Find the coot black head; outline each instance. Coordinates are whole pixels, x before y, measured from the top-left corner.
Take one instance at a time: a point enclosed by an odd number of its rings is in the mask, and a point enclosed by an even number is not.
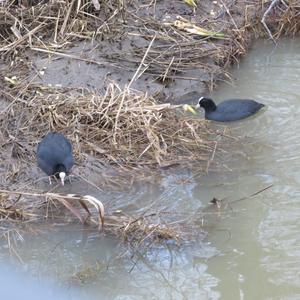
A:
[[[64,184],[64,179],[67,173],[68,173],[66,168],[64,164],[58,164],[54,166],[53,170],[53,174],[57,179],[61,179],[62,181],[63,186]]]
[[[207,112],[211,112],[216,110],[217,108],[216,104],[214,102],[211,98],[201,97],[199,100],[198,105],[195,107],[200,107],[205,108],[203,109]]]
[[[74,163],[71,144],[67,138],[65,138],[62,134],[54,132],[50,132],[44,137],[38,146],[37,153],[38,166],[49,176],[54,176],[60,179],[63,186],[65,178],[69,173]]]

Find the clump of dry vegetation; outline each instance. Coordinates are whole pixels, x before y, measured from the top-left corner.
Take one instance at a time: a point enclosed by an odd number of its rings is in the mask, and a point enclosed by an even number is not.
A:
[[[14,131],[18,131],[18,140],[29,152],[33,153],[37,143],[48,130],[64,132],[72,142],[75,154],[79,160],[83,160],[85,155],[92,154],[103,162],[129,168],[164,166],[189,162],[195,164],[202,162],[205,167],[216,147],[216,141],[212,138],[216,136],[206,127],[205,121],[184,114],[182,105],[158,104],[155,99],[144,93],[127,89],[123,90],[113,83],[108,86],[105,94],[101,95],[85,90],[65,89],[28,85],[23,93],[19,93],[14,97],[14,101],[4,108],[5,112],[1,117],[0,124],[2,133],[8,144],[14,141]],[[18,86],[15,90],[21,90]]]
[[[5,229],[2,235],[6,237],[7,233],[11,231],[18,232],[23,230],[17,226],[21,221],[26,224],[39,222],[45,218],[59,220],[60,224],[69,222],[66,217],[67,211],[69,211],[80,220],[82,224],[96,225],[101,233],[111,234],[120,237],[124,243],[128,244],[132,249],[166,240],[172,240],[179,244],[183,242],[190,242],[204,236],[203,227],[203,219],[205,215],[218,213],[219,212],[192,213],[172,212],[165,209],[158,209],[154,206],[155,201],[149,206],[144,208],[140,215],[129,214],[121,210],[113,210],[107,211],[104,215],[104,207],[100,201],[94,197],[87,195],[61,194],[52,192],[14,191],[0,189],[1,201],[0,213],[3,224],[6,219],[11,225],[15,223],[15,227],[11,229]],[[68,210],[61,210],[63,204]],[[84,208],[85,214],[79,208]]]

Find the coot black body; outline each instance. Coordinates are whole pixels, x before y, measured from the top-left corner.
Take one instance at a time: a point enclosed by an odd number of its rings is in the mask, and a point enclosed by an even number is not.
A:
[[[255,114],[262,108],[266,105],[249,99],[234,99],[226,100],[217,105],[215,104],[213,100],[209,98],[201,97],[197,106],[204,108],[205,112],[205,119],[212,120],[220,122],[228,122],[237,121],[251,116]]]
[[[74,163],[74,160],[72,152],[72,148],[71,144],[67,138],[63,134],[55,132],[50,132],[45,136],[39,144],[37,150],[37,158],[38,166],[49,176],[54,176],[61,179],[62,184],[64,185],[64,179],[69,173]]]

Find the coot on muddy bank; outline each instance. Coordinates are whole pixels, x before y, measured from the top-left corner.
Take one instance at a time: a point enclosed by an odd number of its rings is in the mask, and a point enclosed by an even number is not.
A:
[[[51,176],[55,176],[57,178],[61,180],[63,186],[65,178],[69,173],[74,163],[72,151],[72,147],[70,142],[63,134],[55,132],[50,132],[45,136],[39,144],[37,150],[37,158],[38,166],[49,176],[50,184],[51,182]]]

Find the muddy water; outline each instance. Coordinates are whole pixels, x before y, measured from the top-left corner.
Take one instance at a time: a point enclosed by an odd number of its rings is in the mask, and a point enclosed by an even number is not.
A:
[[[300,299],[300,293],[300,80],[300,40],[282,40],[275,51],[270,43],[258,41],[237,69],[233,71],[234,85],[223,84],[212,96],[218,101],[224,98],[235,97],[255,98],[268,106],[267,111],[252,119],[230,125],[231,135],[239,137],[239,141],[228,140],[225,153],[219,156],[219,170],[211,173],[204,177],[185,182],[181,180],[192,174],[167,175],[159,185],[137,186],[133,192],[127,192],[117,198],[118,203],[137,208],[149,203],[155,198],[161,198],[162,204],[176,210],[193,211],[205,207],[213,197],[229,202],[248,196],[272,184],[272,188],[253,197],[242,200],[221,208],[220,213],[203,221],[208,234],[207,238],[196,245],[156,247],[147,252],[137,253],[134,257],[122,256],[126,250],[117,240],[107,237],[99,238],[96,233],[80,226],[61,227],[57,224],[56,229],[35,235],[25,236],[14,245],[18,255],[11,249],[1,248],[2,261],[7,259],[9,253],[33,276],[57,282],[73,291],[91,299]]]

